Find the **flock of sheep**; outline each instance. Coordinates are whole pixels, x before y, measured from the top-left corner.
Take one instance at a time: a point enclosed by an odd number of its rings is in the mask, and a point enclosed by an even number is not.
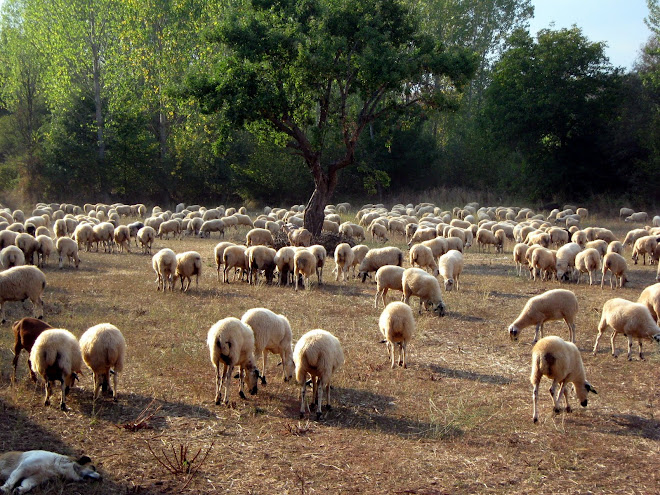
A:
[[[620,242],[609,229],[579,226],[589,211],[569,205],[544,215],[527,208],[467,206],[444,211],[432,204],[396,205],[388,210],[382,205],[364,205],[356,214],[355,222],[343,221],[351,206],[345,203],[327,206],[323,230],[339,235],[343,241],[334,248],[335,280],[347,284],[353,277],[365,282],[372,274],[376,284],[375,307],[385,306],[378,320],[392,366],[407,367],[406,349],[414,334],[416,325],[409,299],[419,298],[419,307],[442,317],[447,311],[441,292],[460,289],[460,276],[464,267],[463,252],[476,242],[478,249],[501,252],[509,241],[519,276],[527,266],[530,278],[578,284],[585,273],[593,285],[596,272],[601,271],[601,289],[609,270],[611,288],[625,286],[627,274],[623,248],[632,245],[632,260],[656,265],[660,256],[660,217],[653,217],[652,224],[634,229]],[[65,260],[79,267],[81,251],[130,252],[132,243],[150,255],[155,238],[223,235],[240,225],[248,227],[244,245],[222,240],[213,249],[218,282],[229,283],[237,278],[257,285],[262,274],[267,284],[309,288],[315,275],[319,287],[328,252],[303,226],[303,207],[268,208],[254,219],[243,209],[178,205],[173,213],[154,206],[148,217],[145,205],[101,205],[39,204],[28,218],[19,210],[0,209],[0,260],[5,270],[0,273],[0,309],[4,323],[4,302],[31,299],[40,318],[44,317],[42,296],[47,279],[38,267],[47,264],[52,250],[57,249],[61,269]],[[321,418],[323,396],[329,408],[331,375],[345,362],[341,342],[329,332],[319,329],[305,333],[294,346],[288,318],[264,308],[253,308],[239,318],[223,318],[209,329],[207,343],[216,375],[216,404],[228,402],[228,388],[234,367],[239,366],[239,395],[245,399],[244,386],[255,395],[259,379],[265,384],[267,353],[280,355],[285,382],[295,376],[300,386],[300,415],[306,413],[306,390],[310,376],[317,417]],[[46,384],[46,406],[56,381],[61,383],[61,409],[66,409],[65,398],[84,362],[94,372],[94,399],[104,390],[117,394],[117,374],[122,370],[127,345],[120,331],[110,323],[90,327],[78,341],[68,330],[52,328],[38,319],[25,318],[15,323],[14,374],[21,348],[31,353],[28,362],[31,376],[40,375]],[[553,380],[551,391],[556,413],[563,394],[569,412],[567,384],[572,382],[581,405],[587,406],[587,392],[596,392],[587,380],[581,357],[575,345],[577,299],[571,290],[561,288],[548,291],[529,300],[509,329],[510,338],[517,339],[521,330],[535,325],[531,380],[534,390],[534,422],[538,419],[537,407],[538,389],[542,375]],[[637,304],[617,298],[605,302],[593,353],[605,329],[612,328],[612,355],[615,335],[622,332],[628,339],[628,360],[632,355],[632,339],[639,341],[639,355],[642,359],[642,340],[650,338],[660,342],[660,282],[645,289]],[[197,286],[204,262],[196,250],[179,253],[165,247],[151,257],[158,290],[173,291],[178,280],[182,291],[189,291],[194,276]],[[544,322],[563,319],[569,327],[569,340],[543,336]],[[408,252],[392,245],[374,249],[354,241],[364,241],[368,233],[374,242],[388,242],[388,237],[397,235],[406,240]],[[620,210],[627,223],[647,223],[647,213]],[[402,302],[386,303],[389,290],[402,292]],[[278,236],[286,232],[287,245],[275,250]],[[122,225],[123,217],[137,221]],[[259,372],[256,358],[263,358]],[[405,259],[412,266],[403,268]]]

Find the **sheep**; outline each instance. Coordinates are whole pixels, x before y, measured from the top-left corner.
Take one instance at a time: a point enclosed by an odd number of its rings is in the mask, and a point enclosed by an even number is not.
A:
[[[464,250],[464,242],[461,238],[452,236],[453,237],[450,237],[446,238],[447,246],[447,251],[454,250],[458,251],[462,253]]]
[[[34,254],[36,253],[38,246],[38,242],[32,235],[25,233],[19,233],[16,237],[15,241],[15,245],[23,252],[25,256],[25,260],[26,264],[33,265],[34,263]]]
[[[629,245],[632,246],[635,242],[635,241],[641,237],[647,236],[650,233],[646,229],[640,228],[639,229],[635,229],[628,231],[624,239],[623,243],[624,247]]]
[[[344,283],[347,279],[347,273],[349,268],[352,264],[354,258],[354,254],[349,244],[345,243],[341,243],[336,246],[334,254],[334,259],[336,267],[336,276],[335,280],[339,281],[340,272]]]
[[[619,253],[617,254],[623,255],[624,248],[623,244],[619,241],[614,241],[610,243],[609,243],[605,254],[614,252],[615,253]]]
[[[15,266],[21,266],[25,265],[25,256],[22,250],[20,250],[16,245],[12,245],[4,248],[0,251],[0,260],[4,269],[11,268]]]
[[[202,259],[200,254],[195,251],[187,251],[187,252],[176,254],[176,266],[174,278],[180,278],[181,286],[181,291],[185,292],[190,288],[191,282],[191,278],[194,274],[196,277],[196,287],[198,287],[198,283],[202,270]],[[184,279],[187,279],[188,283],[186,287],[184,283]]]
[[[158,238],[162,239],[163,234],[167,240],[169,237],[169,233],[173,233],[174,240],[177,236],[181,237],[182,233],[181,222],[177,219],[171,219],[161,223],[158,229]]]
[[[46,265],[52,251],[54,247],[52,238],[48,235],[37,235],[36,239],[38,243],[36,253],[37,254],[38,266],[42,267]]]
[[[293,247],[285,246],[278,250],[275,256],[274,261],[279,273],[278,286],[288,285],[290,276],[293,272],[294,266],[294,259],[296,251]]]
[[[385,307],[379,318],[379,327],[381,332],[386,340],[388,356],[391,360],[391,368],[394,369],[397,363],[407,369],[406,356],[406,351],[407,345],[410,341],[415,330],[415,321],[410,306],[401,302],[392,302]]]
[[[17,321],[11,326],[14,334],[14,357],[12,362],[13,368],[12,382],[15,382],[17,366],[21,350],[24,349],[28,352],[27,366],[32,381],[36,383],[36,376],[31,366],[30,353],[36,339],[44,330],[52,328],[52,326],[41,320],[29,317],[25,317]]]
[[[440,273],[436,262],[434,258],[432,250],[428,247],[421,244],[416,244],[411,247],[409,254],[410,263],[413,267],[417,265],[421,268],[428,269],[435,277]]]
[[[576,243],[576,244],[580,245],[581,249],[585,247],[586,242],[588,242],[587,236],[585,232],[581,230],[578,230],[572,234],[571,239],[572,243]]]
[[[351,247],[354,255],[353,261],[350,267],[352,270],[352,275],[355,279],[355,271],[357,266],[359,270],[359,266],[363,260],[370,249],[365,245],[362,244]]]
[[[610,326],[613,330],[611,337],[612,356],[617,358],[614,341],[617,333],[621,333],[628,338],[628,352],[627,357],[628,361],[632,361],[632,352],[633,338],[637,338],[639,345],[639,358],[643,361],[642,346],[642,338],[648,338],[660,343],[660,329],[654,320],[647,306],[642,303],[634,303],[618,297],[605,302],[598,328],[598,333],[593,350],[593,355],[596,355],[599,341],[605,329]]]
[[[136,237],[142,246],[143,254],[151,254],[151,249],[156,236],[156,230],[150,226],[146,225],[138,230]]]
[[[130,247],[130,231],[128,226],[124,225],[120,225],[115,229],[114,234],[114,241],[121,253],[125,250],[129,253],[131,252]]]
[[[459,278],[464,265],[462,252],[452,250],[441,256],[439,262],[439,274],[444,278],[444,286],[446,291],[451,291],[455,285],[457,292],[459,289]]]
[[[435,238],[437,235],[435,228],[418,228],[412,235],[411,239],[408,243],[409,248],[410,247],[415,244]]]
[[[644,304],[648,308],[650,312],[652,317],[660,324],[660,283],[656,283],[656,284],[646,287],[642,292],[637,302]]]
[[[543,247],[540,247],[532,253],[530,266],[533,274],[533,280],[536,281],[537,271],[541,276],[541,280],[550,280],[552,277],[557,275],[557,269],[556,267],[557,263],[556,252]]]
[[[660,282],[660,262],[658,265],[658,269],[656,275],[656,282]]]
[[[378,308],[378,300],[380,295],[384,308],[386,305],[386,298],[388,290],[392,289],[393,290],[403,291],[402,281],[403,273],[405,268],[393,265],[385,265],[377,270],[375,278],[377,285],[377,289],[375,297],[374,307]]]
[[[98,253],[99,247],[99,243],[103,243],[104,247],[104,252],[114,253],[114,225],[109,222],[103,222],[93,227],[93,242],[96,242],[96,250]]]
[[[523,266],[528,264],[527,259],[524,257],[529,247],[527,244],[521,243],[517,243],[513,249],[513,258],[516,265],[517,275],[520,276],[522,275],[522,270]]]
[[[593,285],[593,280],[594,272],[601,269],[601,256],[598,250],[594,248],[588,248],[577,254],[575,261],[576,268],[578,272],[578,277],[577,282],[579,283],[582,273],[589,273],[589,285]]]
[[[639,255],[643,255],[643,264],[646,265],[646,255],[649,254],[650,258],[650,264],[653,264],[653,256],[658,245],[657,237],[653,235],[649,235],[638,238],[634,243],[632,255],[632,259],[636,266],[638,259]]]
[[[19,233],[7,230],[2,230],[0,233],[0,250],[10,245],[16,246],[15,241]]]
[[[306,247],[310,246],[312,241],[312,235],[310,231],[304,228],[300,228],[288,232],[288,238],[291,245],[297,247],[301,246]]]
[[[423,305],[427,310],[431,310],[439,316],[444,316],[446,309],[442,300],[440,284],[436,278],[423,270],[416,268],[409,268],[403,271],[402,279],[403,301],[409,305],[410,297],[415,296],[420,299],[419,313],[420,313]]]
[[[635,212],[637,213],[633,213],[624,219],[625,222],[630,222],[630,223],[634,222],[639,223],[646,223],[648,220],[648,214],[645,212]]]
[[[156,275],[157,291],[163,290],[164,293],[169,286],[170,291],[174,291],[175,276],[177,264],[177,260],[175,252],[167,247],[157,252],[152,259],[152,267]]]
[[[571,342],[575,343],[576,333],[576,327],[575,320],[578,309],[578,304],[576,296],[572,291],[564,289],[553,289],[529,299],[518,317],[508,328],[509,335],[512,340],[517,340],[519,332],[528,326],[535,325],[535,335],[533,343],[538,342],[539,336],[543,338],[544,330],[544,324],[548,321],[563,319],[567,324],[569,331],[569,338]]]
[[[604,282],[607,271],[610,270],[610,283],[611,289],[614,289],[613,281],[612,279],[614,275],[619,288],[623,288],[627,281],[627,265],[624,257],[616,253],[607,253],[603,259],[602,264],[602,270],[601,289],[603,289]]]
[[[488,250],[490,253],[490,246],[493,245],[496,247],[496,252],[500,252],[503,246],[503,239],[497,237],[494,233],[487,229],[480,228],[477,232],[476,236],[476,240],[478,245],[479,252],[488,245]]]
[[[29,298],[37,310],[37,315],[40,320],[43,316],[43,301],[41,297],[46,285],[46,278],[42,271],[36,267],[27,265],[25,266],[18,266],[10,268],[0,273],[0,315],[2,325],[6,322],[4,311],[4,304],[8,301],[24,301]]]
[[[566,386],[568,382],[573,383],[577,397],[582,407],[586,407],[588,403],[587,395],[589,391],[597,395],[597,392],[586,379],[584,367],[580,353],[574,343],[567,342],[557,336],[550,336],[542,339],[535,344],[532,353],[532,366],[530,380],[533,387],[533,423],[538,422],[538,392],[541,379],[544,375],[554,381],[549,390],[552,397],[555,414],[560,412],[559,405],[563,394],[566,406],[566,412],[570,414],[571,410],[568,400],[568,390]],[[561,386],[556,393],[557,385]]]
[[[223,273],[223,283],[229,283],[229,271],[232,269],[242,269],[242,275],[248,271],[248,260],[246,256],[247,247],[240,245],[233,245],[225,248],[223,255],[223,263],[225,267]]]
[[[303,283],[305,288],[310,288],[310,276],[316,272],[317,264],[317,259],[314,254],[305,248],[297,250],[294,257],[294,268],[293,272],[295,289],[297,292],[299,283],[299,277],[303,277]]]
[[[577,255],[585,246],[575,242],[569,242],[558,249],[556,255],[556,274],[559,281],[570,279],[575,265],[575,259]]]
[[[65,329],[47,329],[40,334],[35,341],[30,354],[30,358],[34,371],[45,380],[45,390],[46,394],[44,405],[49,406],[52,393],[52,388],[55,381],[61,381],[61,396],[60,407],[63,412],[67,410],[65,399],[69,389],[74,383],[77,376],[81,372],[82,362],[82,355],[78,341],[72,333]]]
[[[596,249],[599,254],[601,258],[607,253],[608,244],[609,243],[601,239],[595,239],[597,240],[590,241],[585,244],[585,249],[591,248]]]
[[[247,232],[246,237],[246,243],[248,247],[255,245],[262,245],[271,246],[271,247],[275,245],[273,237],[270,231],[266,229],[260,228],[254,228]]]
[[[292,331],[288,319],[283,315],[279,315],[265,308],[252,308],[242,315],[241,321],[252,329],[254,337],[255,346],[254,350],[255,356],[262,356],[261,382],[264,386],[267,382],[266,377],[266,369],[268,352],[279,355],[282,361],[283,373],[283,380],[287,382],[292,379],[295,371],[295,365],[293,361]]]
[[[317,277],[319,285],[323,285],[322,278],[322,274],[325,261],[327,256],[327,252],[324,246],[317,244],[310,246],[307,249],[315,255],[317,261],[316,270]]]
[[[227,247],[235,245],[234,243],[230,242],[219,242],[214,248],[214,257],[217,269],[217,277],[218,283],[220,280],[220,274],[221,268],[223,264],[223,258],[224,252]]]
[[[305,399],[307,384],[307,374],[311,377],[313,389],[313,398],[316,405],[316,418],[320,421],[322,414],[322,406],[323,392],[325,391],[327,409],[331,409],[330,400],[330,384],[332,376],[344,363],[344,356],[341,344],[337,338],[327,331],[320,329],[315,329],[304,334],[295,345],[293,358],[295,365],[296,378],[301,387],[300,392],[301,397],[300,418],[304,417],[306,404]]]
[[[221,401],[221,390],[224,385],[225,389],[223,403],[229,404],[228,395],[229,384],[234,366],[240,366],[239,396],[245,400],[244,387],[244,382],[247,381],[248,390],[252,396],[257,393],[258,380],[260,375],[255,363],[254,354],[255,341],[252,329],[235,317],[229,317],[218,321],[209,329],[207,340],[211,360],[216,372],[216,387],[215,404],[219,405]],[[221,374],[220,369],[221,362],[223,369]]]
[[[126,342],[120,330],[115,326],[109,323],[102,323],[91,327],[84,332],[79,341],[83,360],[93,373],[94,387],[94,401],[98,398],[100,392],[112,393],[113,401],[117,402],[117,375],[123,370],[126,348]],[[109,390],[110,373],[112,374],[113,382],[113,389]]]
[[[274,271],[276,267],[274,259],[276,252],[273,248],[261,245],[254,245],[246,249],[247,264],[248,266],[248,282],[251,284],[258,284],[258,277],[259,271],[263,270],[266,280],[269,285],[271,284],[274,276]]]
[[[391,265],[402,266],[403,262],[403,253],[399,248],[393,247],[383,247],[369,250],[364,257],[359,266],[359,275],[364,283],[368,274],[375,271],[382,266]]]
[[[427,241],[423,241],[421,244],[429,248],[430,248],[437,263],[440,256],[444,254],[448,251],[448,247],[447,240],[442,237],[437,237]]]
[[[387,233],[387,228],[383,225],[379,223],[373,222],[367,230],[372,234],[372,238],[375,242],[376,238],[378,238],[383,242],[388,242]]]
[[[78,254],[79,249],[77,243],[72,239],[68,237],[62,237],[57,240],[56,244],[56,248],[58,253],[59,261],[59,268],[62,269],[63,267],[63,261],[66,256],[68,263],[69,267],[73,259],[75,268],[79,268],[80,260]]]

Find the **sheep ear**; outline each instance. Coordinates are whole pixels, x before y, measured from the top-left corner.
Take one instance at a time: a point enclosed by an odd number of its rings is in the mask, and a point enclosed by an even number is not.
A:
[[[76,460],[76,463],[80,465],[84,465],[90,463],[91,463],[91,459],[87,456],[85,455],[80,458],[81,459]]]
[[[587,381],[585,384],[585,386],[588,392],[591,392],[595,394],[599,394],[598,393]]]

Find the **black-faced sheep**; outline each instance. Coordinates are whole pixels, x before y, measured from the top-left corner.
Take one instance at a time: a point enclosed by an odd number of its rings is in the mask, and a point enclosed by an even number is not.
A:
[[[582,407],[586,407],[588,403],[587,392],[597,393],[587,380],[581,356],[577,347],[572,343],[555,336],[549,336],[542,339],[535,344],[532,353],[532,367],[530,381],[533,387],[533,420],[535,424],[538,420],[538,392],[541,379],[544,375],[553,381],[550,390],[555,413],[559,413],[561,397],[564,396],[566,407],[566,412],[572,412],[568,400],[568,390],[566,386],[569,382],[574,385],[578,399]],[[555,390],[559,384],[559,391]]]
[[[276,267],[274,259],[276,254],[275,250],[269,247],[262,245],[254,245],[246,249],[246,253],[248,268],[248,280],[250,284],[258,284],[259,271],[263,271],[267,282],[269,285],[273,282],[274,272]]]
[[[117,400],[117,375],[123,370],[126,348],[126,342],[120,330],[112,324],[103,323],[94,326],[85,331],[80,339],[80,346],[83,360],[93,373],[94,387],[94,399],[97,399],[100,391],[112,393],[114,402]],[[108,390],[110,379],[112,373],[113,383],[113,390]]]
[[[554,289],[533,297],[528,300],[517,319],[509,326],[508,331],[511,339],[517,340],[519,332],[523,329],[532,325],[536,326],[533,343],[536,343],[543,335],[544,331],[543,327],[545,322],[555,320],[564,320],[569,328],[569,337],[572,343],[575,341],[575,330],[576,332],[575,320],[578,309],[578,303],[575,294],[571,291],[563,289]]]
[[[381,314],[379,320],[379,327],[381,332],[386,340],[388,355],[391,360],[391,368],[394,369],[397,363],[407,369],[406,356],[406,350],[415,330],[415,321],[410,306],[401,302],[391,302],[385,308]]]

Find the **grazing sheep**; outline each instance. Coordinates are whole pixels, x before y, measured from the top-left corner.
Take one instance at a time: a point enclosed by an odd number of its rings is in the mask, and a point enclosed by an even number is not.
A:
[[[428,241],[424,241],[420,244],[430,248],[437,263],[440,256],[444,254],[448,251],[448,247],[447,240],[442,237],[437,237]]]
[[[430,240],[438,236],[435,228],[418,228],[412,235],[411,239],[408,243],[409,248],[410,247],[415,244]]]
[[[146,225],[138,230],[136,237],[142,246],[143,254],[151,254],[151,249],[156,236],[156,231],[153,227]]]
[[[390,265],[402,266],[404,254],[399,248],[393,247],[384,247],[369,250],[364,257],[359,266],[359,276],[362,277],[362,282],[365,283],[368,273],[377,271],[381,266]]]
[[[461,238],[452,236],[453,237],[450,237],[446,238],[447,247],[447,251],[454,250],[458,251],[462,253],[464,250],[464,242]]]
[[[614,289],[613,276],[614,275],[619,288],[623,288],[627,281],[627,265],[624,257],[616,253],[607,253],[603,259],[602,264],[602,269],[601,290],[603,287],[606,273],[610,270],[610,283],[611,289]]]
[[[34,371],[42,377],[45,382],[45,390],[46,394],[44,405],[49,406],[54,381],[61,381],[61,399],[60,406],[61,410],[66,411],[65,397],[70,387],[73,386],[78,373],[81,373],[82,361],[82,356],[79,343],[75,336],[66,329],[47,329],[40,334],[35,341],[30,354],[30,358]]]
[[[370,250],[368,246],[362,244],[351,247],[354,255],[353,262],[350,267],[352,270],[352,275],[355,279],[355,270],[357,266],[359,270],[359,266],[365,257],[369,250]]]
[[[334,257],[336,268],[336,276],[335,280],[339,281],[340,272],[342,277],[342,281],[346,282],[348,275],[348,268],[353,264],[354,254],[349,243],[341,243],[336,246]]]
[[[19,236],[17,232],[6,230],[2,230],[0,233],[0,250],[10,245],[15,246],[16,237]]]
[[[459,278],[464,265],[462,252],[451,250],[440,257],[439,264],[439,274],[443,277],[445,290],[450,292],[455,285],[457,292],[459,289]]]
[[[576,242],[569,242],[558,249],[556,255],[556,273],[558,281],[570,280],[575,266],[575,259],[578,253],[585,247],[586,242],[582,245]]]
[[[188,251],[176,255],[176,260],[175,279],[180,277],[181,285],[181,291],[186,292],[190,287],[193,274],[196,276],[196,286],[197,288],[202,269],[202,259],[200,254],[195,251]],[[183,283],[186,278],[188,282],[187,286]]]
[[[161,223],[158,229],[158,238],[162,240],[163,234],[167,240],[169,237],[169,233],[173,233],[174,240],[178,237],[181,238],[182,234],[182,229],[180,221],[177,219],[171,219]]]
[[[477,232],[476,237],[479,252],[488,245],[488,252],[490,252],[491,245],[494,245],[496,249],[496,252],[500,252],[502,248],[503,244],[503,239],[496,237],[494,233],[487,229],[480,228]]]
[[[22,250],[20,250],[16,245],[12,245],[4,248],[0,251],[0,260],[4,269],[11,268],[15,266],[21,266],[25,265],[25,256]]]
[[[59,261],[59,269],[63,268],[63,261],[66,256],[68,263],[70,267],[72,259],[74,262],[74,266],[78,268],[80,261],[78,254],[79,248],[77,243],[72,239],[68,237],[62,237],[57,240],[56,244],[56,248],[58,253]]]
[[[634,212],[634,210],[630,208],[625,207],[621,207],[619,213],[620,218],[624,218],[629,216],[633,214]]]
[[[418,266],[423,269],[428,269],[435,277],[440,273],[432,251],[430,248],[422,244],[415,244],[410,248],[409,257],[411,266]]]
[[[377,285],[374,307],[378,308],[378,300],[380,295],[384,308],[386,305],[386,298],[388,290],[392,289],[393,290],[403,291],[402,281],[404,269],[405,268],[393,265],[385,265],[377,270],[375,277]]]
[[[32,382],[36,382],[36,376],[31,366],[30,353],[36,339],[45,330],[53,327],[41,320],[29,317],[25,317],[17,321],[11,326],[14,334],[14,357],[12,362],[13,366],[13,370],[12,381],[15,382],[17,366],[21,350],[25,349],[28,354],[27,364]]]
[[[272,248],[261,245],[254,245],[246,249],[247,264],[248,266],[248,282],[251,284],[257,285],[259,272],[263,270],[266,280],[269,285],[272,283],[276,266],[274,259],[277,252]]]
[[[114,235],[114,242],[118,247],[120,252],[123,252],[125,250],[129,253],[131,252],[130,247],[130,230],[128,226],[124,225],[121,225],[115,228]]]
[[[279,275],[278,286],[287,286],[294,269],[294,259],[296,251],[294,248],[288,246],[284,246],[277,251],[274,259]]]
[[[379,318],[379,327],[381,332],[386,340],[388,355],[391,360],[391,368],[394,369],[397,361],[399,366],[407,369],[406,356],[406,348],[411,339],[415,329],[415,323],[410,305],[400,302],[392,302],[385,307]]]
[[[639,223],[646,223],[648,220],[648,214],[645,212],[635,212],[630,215],[623,220],[626,222],[630,222],[630,223],[634,222]]]
[[[296,370],[296,378],[301,387],[300,418],[304,417],[306,405],[305,400],[308,374],[311,378],[313,389],[313,398],[316,405],[316,418],[320,421],[322,414],[322,407],[323,391],[325,391],[327,409],[331,409],[330,402],[330,384],[332,376],[344,363],[344,354],[339,340],[329,332],[321,329],[315,329],[304,334],[296,344],[293,357]]]
[[[269,230],[262,228],[254,228],[247,232],[246,237],[246,243],[248,247],[255,245],[275,246],[272,234]]]
[[[635,241],[632,254],[632,259],[636,265],[638,260],[639,255],[643,255],[643,264],[646,265],[646,255],[648,254],[650,258],[650,264],[653,264],[653,256],[658,245],[657,237],[654,235],[647,235],[639,238]]]
[[[610,243],[609,243],[605,254],[610,253],[616,253],[622,255],[623,255],[624,248],[623,244],[619,241],[614,241]]]
[[[557,269],[556,267],[557,263],[556,252],[543,247],[534,250],[531,257],[530,269],[532,270],[533,280],[536,281],[537,271],[541,276],[541,280],[551,280],[553,275],[557,276]]]
[[[372,222],[372,223],[367,230],[372,234],[372,238],[375,242],[376,238],[377,238],[384,242],[388,242],[387,233],[387,228],[381,224],[376,222]]]
[[[34,265],[34,255],[38,248],[38,242],[32,235],[25,233],[19,233],[16,237],[15,241],[15,245],[24,253],[25,259],[26,264]]]
[[[596,355],[599,341],[604,331],[608,326],[612,328],[613,332],[611,336],[612,356],[616,357],[614,341],[617,333],[621,333],[627,337],[628,341],[628,352],[627,357],[630,362],[632,359],[632,352],[633,338],[637,338],[639,345],[639,358],[643,361],[642,346],[642,339],[647,338],[660,342],[660,329],[654,320],[649,310],[645,304],[632,302],[619,298],[616,298],[606,301],[603,307],[601,318],[598,327],[598,333],[592,354]]]
[[[242,276],[247,273],[249,267],[246,253],[247,247],[240,245],[227,246],[223,253],[223,263],[225,267],[223,274],[223,280],[225,283],[229,283],[229,272],[232,268],[236,270],[240,269]]]
[[[573,383],[577,397],[582,407],[586,407],[588,403],[587,392],[598,393],[587,380],[581,356],[577,347],[572,343],[555,336],[550,336],[542,339],[534,346],[532,353],[532,367],[530,379],[533,389],[533,423],[538,422],[538,392],[541,379],[544,375],[553,381],[549,391],[552,397],[555,413],[559,413],[561,397],[564,396],[566,407],[566,412],[570,414],[571,410],[568,400],[568,392],[567,383]],[[557,392],[557,385],[561,386]]]
[[[257,392],[258,381],[260,374],[255,364],[254,353],[255,342],[253,332],[251,328],[236,318],[228,317],[217,322],[210,328],[207,338],[207,343],[210,353],[210,357],[216,372],[216,389],[215,402],[218,406],[221,402],[221,390],[223,386],[225,390],[223,402],[228,405],[228,389],[234,366],[240,366],[239,396],[245,400],[244,387],[244,382],[247,381],[248,391],[254,396]],[[221,374],[220,370],[221,362],[223,369]]]
[[[571,342],[575,342],[576,334],[576,329],[575,320],[578,309],[578,304],[576,296],[572,291],[563,289],[553,289],[529,299],[517,319],[508,328],[509,335],[512,340],[517,340],[519,332],[528,326],[535,325],[535,336],[533,342],[536,343],[544,334],[544,322],[563,319],[567,324],[569,331],[569,338]]]
[[[94,385],[94,393],[93,398],[97,399],[100,391],[112,393],[113,400],[117,402],[117,375],[122,371],[125,358],[126,344],[124,337],[118,328],[109,323],[101,323],[86,330],[80,338],[80,347],[83,360],[93,373]],[[113,388],[109,391],[110,373],[113,378]]]
[[[431,310],[439,316],[444,316],[446,308],[442,300],[440,284],[436,278],[423,270],[416,268],[409,268],[404,271],[402,277],[403,301],[408,305],[411,296],[417,296],[420,300],[419,314],[420,313],[423,305],[427,310]]]
[[[312,239],[312,235],[310,231],[304,228],[300,228],[288,232],[288,239],[292,246],[301,247],[299,246],[307,247],[311,245]]]
[[[660,283],[656,283],[656,284],[646,287],[642,292],[637,302],[646,305],[650,312],[652,317],[660,324]]]
[[[327,254],[325,247],[321,245],[316,244],[306,248],[315,256],[317,261],[316,270],[317,277],[319,285],[323,285],[322,278],[322,274],[325,261]]]
[[[63,219],[60,219],[56,220],[53,226],[54,233],[57,239],[58,238],[66,236],[67,236],[68,232],[67,233],[67,228],[66,221]]]
[[[249,310],[242,316],[241,321],[253,330],[255,346],[254,352],[257,357],[262,355],[262,367],[261,380],[262,384],[266,385],[266,369],[268,352],[279,355],[282,361],[283,373],[283,378],[286,383],[294,376],[295,366],[293,359],[292,333],[289,321],[285,316],[276,314],[266,308],[254,308]]]
[[[294,258],[294,268],[293,272],[295,289],[297,292],[299,283],[299,278],[302,277],[305,289],[310,287],[310,277],[316,272],[317,264],[317,259],[314,254],[305,248],[303,248],[296,251]]]
[[[137,246],[138,248],[138,242],[137,235],[138,231],[145,225],[141,222],[134,222],[127,225],[129,232],[130,238],[134,238],[136,248]]]
[[[638,228],[640,229],[635,229],[628,231],[624,239],[623,244],[624,246],[633,245],[638,238],[649,235],[649,232],[643,228]]]
[[[580,230],[573,233],[571,239],[572,242],[578,244],[583,249],[588,241],[588,240],[586,232]]]
[[[224,262],[223,259],[225,249],[236,244],[229,242],[220,242],[215,246],[214,251],[214,257],[217,269],[217,277],[218,283],[220,280],[220,274],[221,268]]]
[[[152,259],[152,267],[157,276],[156,281],[157,287],[157,291],[163,290],[165,292],[169,286],[171,292],[174,288],[177,259],[175,252],[167,247],[157,252]]]
[[[42,267],[46,265],[49,259],[50,255],[54,248],[53,239],[48,235],[37,235],[36,240],[38,244],[36,251],[38,263],[38,266]]]
[[[522,276],[522,267],[529,264],[525,256],[529,246],[524,243],[517,243],[513,249],[513,256],[514,262],[516,265],[517,276]]]
[[[596,249],[599,254],[601,258],[607,253],[608,244],[609,243],[601,239],[596,239],[585,244],[585,249],[591,248]]]
[[[596,271],[601,269],[601,256],[598,250],[594,248],[588,248],[577,254],[575,261],[576,268],[578,272],[577,284],[579,283],[582,273],[589,273],[589,285],[593,285],[593,278]]]
[[[77,225],[74,231],[73,236],[77,243],[79,249],[85,247],[86,251],[90,251],[92,243],[94,238],[93,227],[90,223],[82,223]]]
[[[18,266],[10,268],[0,273],[0,309],[1,323],[5,323],[4,310],[4,304],[8,301],[24,301],[29,298],[37,310],[37,315],[40,320],[43,316],[43,300],[40,298],[46,285],[46,278],[42,271],[37,267],[25,265],[27,266]]]
[[[104,252],[114,253],[114,225],[109,222],[103,222],[93,227],[93,242],[96,242],[96,250],[98,253],[99,247],[99,243],[102,243],[104,246]]]

